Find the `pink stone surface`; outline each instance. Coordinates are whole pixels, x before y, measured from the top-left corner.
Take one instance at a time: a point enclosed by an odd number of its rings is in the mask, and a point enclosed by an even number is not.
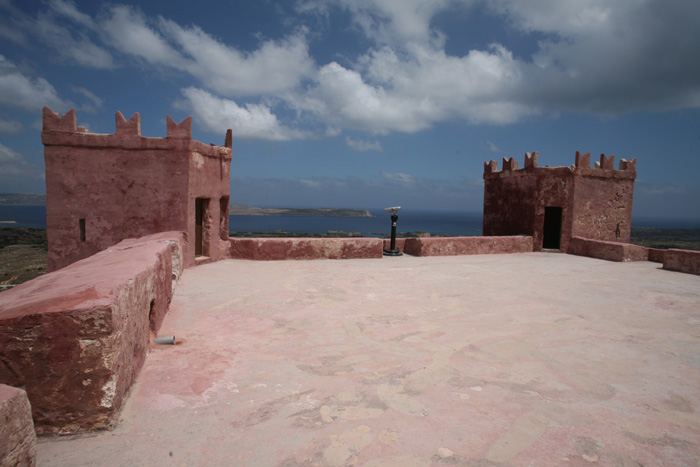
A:
[[[25,388],[31,403],[37,433],[59,432],[63,433],[111,426],[126,394],[144,362],[150,342],[150,332],[158,330],[167,311],[172,293],[172,280],[179,275],[182,262],[182,233],[163,233],[136,240],[126,240],[93,256],[20,285],[2,293],[0,309],[0,383]]]
[[[573,237],[570,242],[567,253],[582,256],[587,256],[595,258],[621,262],[643,261],[647,261],[649,256],[648,249],[644,247],[627,243],[622,243],[603,241],[577,237]]]
[[[564,252],[568,250],[569,239],[573,236],[609,241],[628,243],[630,238],[634,181],[636,177],[636,160],[620,162],[620,170],[613,170],[614,156],[601,156],[601,168],[590,168],[590,154],[582,155],[576,152],[576,164],[572,167],[540,167],[528,161],[527,153],[525,167],[518,171],[514,161],[508,159],[500,172],[495,161],[485,164],[483,236],[504,235],[528,235],[533,237],[535,251],[542,250],[545,207],[562,207],[562,217],[560,249]]]
[[[396,239],[395,240],[395,249],[400,250],[398,251],[404,252],[406,238],[398,238]],[[383,242],[383,249],[388,250],[390,249],[391,244],[391,240],[389,239],[384,239]]]
[[[441,256],[520,253],[533,251],[533,237],[521,236],[499,236],[497,237],[466,237],[410,238],[406,239],[404,250],[407,254],[415,256]]]
[[[668,270],[700,275],[700,252],[690,250],[670,249],[665,251],[663,258],[663,268]]]
[[[664,255],[666,250],[662,249],[648,248],[648,261],[650,261],[659,263],[663,263],[664,261]]]
[[[700,454],[699,277],[664,270],[649,262],[620,263],[564,254],[530,253],[524,254],[435,257],[404,257],[339,261],[221,261],[185,270],[160,333],[177,335],[179,345],[156,347],[149,355],[114,431],[73,438],[41,437],[38,447],[38,463],[45,466],[64,465],[389,466],[695,466]]]
[[[382,258],[383,244],[381,239],[369,238],[230,238],[230,258],[237,259],[266,260],[296,260],[329,259]]]
[[[195,198],[209,199],[209,209],[205,213],[204,231],[205,255],[214,260],[224,257],[227,249],[231,148],[204,144],[191,139],[191,117],[177,125],[168,117],[168,137],[152,138],[140,136],[140,114],[135,114],[127,121],[119,111],[116,115],[116,132],[110,135],[76,132],[74,110],[62,118],[45,107],[42,139],[45,149],[47,196],[47,229],[49,253],[49,270],[55,270],[116,244],[122,240],[167,231],[186,231],[189,239],[185,251],[185,266],[195,264]],[[81,221],[85,227],[81,239]]]
[[[36,463],[36,437],[31,415],[31,410],[25,390],[0,384],[0,466],[8,466],[33,467]]]

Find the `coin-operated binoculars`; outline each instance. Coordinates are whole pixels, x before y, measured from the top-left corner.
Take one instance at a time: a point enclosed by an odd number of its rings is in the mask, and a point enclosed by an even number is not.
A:
[[[383,250],[383,254],[386,256],[400,256],[403,254],[398,250],[396,248],[396,229],[398,217],[397,213],[401,208],[400,206],[383,209],[386,213],[390,212],[392,213],[391,218],[392,225],[391,226],[391,233],[390,250]]]

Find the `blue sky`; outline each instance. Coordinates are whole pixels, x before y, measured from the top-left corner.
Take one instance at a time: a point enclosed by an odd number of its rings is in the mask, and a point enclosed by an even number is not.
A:
[[[0,192],[45,192],[43,150],[40,139],[41,108],[45,105],[62,114],[75,106],[79,124],[96,133],[114,133],[114,113],[141,114],[143,136],[165,136],[165,114],[179,121],[192,114],[194,138],[223,145],[226,128],[234,129],[231,202],[261,206],[298,207],[322,206],[372,208],[401,204],[404,208],[481,211],[483,161],[513,156],[522,162],[524,152],[539,151],[539,165],[571,165],[576,151],[591,152],[594,161],[602,153],[637,159],[634,216],[700,218],[700,2],[685,0],[425,0],[167,1],[131,2],[0,0]]]

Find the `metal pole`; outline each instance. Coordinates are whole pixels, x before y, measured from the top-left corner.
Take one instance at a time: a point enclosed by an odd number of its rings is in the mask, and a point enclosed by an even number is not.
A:
[[[391,232],[390,249],[386,250],[386,249],[382,251],[385,256],[400,256],[403,254],[398,250],[396,248],[396,232],[398,216],[397,212],[402,208],[397,206],[398,207],[386,208],[384,212],[391,212]]]

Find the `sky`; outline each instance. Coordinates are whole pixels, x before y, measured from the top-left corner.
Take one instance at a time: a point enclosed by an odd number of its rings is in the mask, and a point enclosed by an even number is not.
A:
[[[226,129],[233,129],[233,160],[231,166],[231,202],[264,207],[339,207],[367,209],[401,205],[404,209],[482,211],[484,161],[515,157],[522,168],[524,152],[539,151],[539,165],[566,166],[573,164],[576,151],[590,152],[594,161],[604,154],[638,161],[633,217],[700,218],[700,2],[693,0],[230,0],[115,2],[56,0],[0,0],[0,192],[45,193],[41,114],[44,105],[61,114],[75,107],[79,125],[95,133],[114,133],[116,110],[127,116],[140,112],[143,136],[165,137],[167,114],[178,122],[192,115],[194,139],[223,145]]]

